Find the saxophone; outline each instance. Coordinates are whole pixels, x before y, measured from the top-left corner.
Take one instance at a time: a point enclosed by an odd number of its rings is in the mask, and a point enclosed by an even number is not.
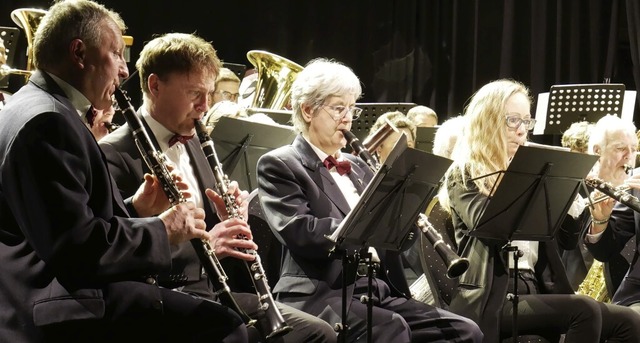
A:
[[[265,313],[270,333],[265,336],[268,339],[286,334],[294,328],[288,326],[279,310],[271,293],[265,271],[262,265],[261,259],[255,250],[245,250],[243,252],[253,255],[256,259],[250,264],[245,263],[249,272],[252,276],[251,279],[258,296],[260,307]],[[216,182],[216,192],[223,198],[227,212],[230,217],[243,219],[234,196],[228,193],[229,179],[223,172],[222,165],[219,160],[215,151],[212,139],[207,132],[206,126],[199,120],[195,120],[195,126],[197,135],[204,153],[212,169]]]
[[[604,276],[604,263],[595,259],[585,278],[579,286],[576,294],[586,295],[600,302],[610,302],[610,298],[608,292]]]
[[[167,167],[166,157],[155,147],[148,135],[142,122],[135,112],[126,93],[117,86],[114,95],[119,107],[132,131],[135,143],[147,166],[158,179],[161,184],[164,191],[172,206],[187,201],[175,183]],[[198,255],[203,267],[209,276],[221,304],[225,305],[238,313],[246,325],[254,325],[256,320],[252,320],[239,306],[231,293],[230,288],[226,282],[228,278],[208,241],[203,240],[193,239],[191,242]]]

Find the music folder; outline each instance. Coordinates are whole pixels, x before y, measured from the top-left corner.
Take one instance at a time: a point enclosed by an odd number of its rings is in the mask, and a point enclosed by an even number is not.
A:
[[[502,178],[493,195],[487,198],[481,209],[482,213],[472,229],[470,235],[483,238],[507,240],[527,240],[542,241],[551,239],[560,226],[585,178],[597,160],[598,156],[572,152],[545,149],[537,147],[520,146],[506,171],[500,171]]]
[[[340,246],[344,244],[354,245],[358,247],[371,246],[379,249],[396,250],[401,250],[408,238],[408,234],[415,225],[419,214],[423,212],[437,190],[440,180],[452,162],[451,160],[419,150],[408,148],[405,135],[403,133],[384,163],[380,167],[364,190],[358,203],[348,214],[340,224],[333,234],[326,237]]]

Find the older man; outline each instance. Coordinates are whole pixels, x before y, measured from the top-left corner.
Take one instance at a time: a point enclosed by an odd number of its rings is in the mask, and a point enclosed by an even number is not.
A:
[[[87,342],[140,341],[243,342],[247,340],[247,332],[239,316],[224,306],[157,286],[155,276],[171,267],[170,245],[194,239],[210,239],[211,235],[205,231],[204,211],[189,201],[166,210],[169,204],[156,179],[147,174],[144,187],[125,203],[114,185],[103,154],[86,124],[89,108],[105,109],[111,105],[111,98],[121,79],[129,75],[123,55],[124,45],[122,34],[125,26],[119,15],[92,1],[77,0],[56,2],[42,20],[34,39],[34,57],[37,70],[26,85],[18,91],[0,115],[0,291],[0,342]],[[157,218],[131,218],[131,214],[146,216],[161,212]]]

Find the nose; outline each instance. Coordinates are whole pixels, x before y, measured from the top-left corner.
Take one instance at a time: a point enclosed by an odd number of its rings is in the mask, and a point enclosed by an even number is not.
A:
[[[204,93],[204,95],[197,98],[196,103],[195,101],[194,106],[195,110],[201,113],[208,111],[209,95],[208,93]]]
[[[129,75],[128,67],[127,66],[125,61],[123,60],[121,64],[118,72],[118,76],[122,79],[126,79]]]

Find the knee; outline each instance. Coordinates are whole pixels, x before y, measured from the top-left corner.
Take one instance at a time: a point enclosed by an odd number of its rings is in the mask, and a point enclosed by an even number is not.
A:
[[[458,330],[463,342],[476,343],[480,343],[484,340],[484,335],[477,323],[468,318],[464,317],[460,317],[460,322]]]
[[[578,320],[586,320],[594,322],[602,322],[602,314],[598,302],[591,298],[583,295],[571,295],[571,302],[570,307],[572,310],[572,317]]]
[[[337,334],[334,328],[328,323],[319,319],[314,325],[314,330],[315,334],[318,338],[317,342],[332,343],[337,343]]]

